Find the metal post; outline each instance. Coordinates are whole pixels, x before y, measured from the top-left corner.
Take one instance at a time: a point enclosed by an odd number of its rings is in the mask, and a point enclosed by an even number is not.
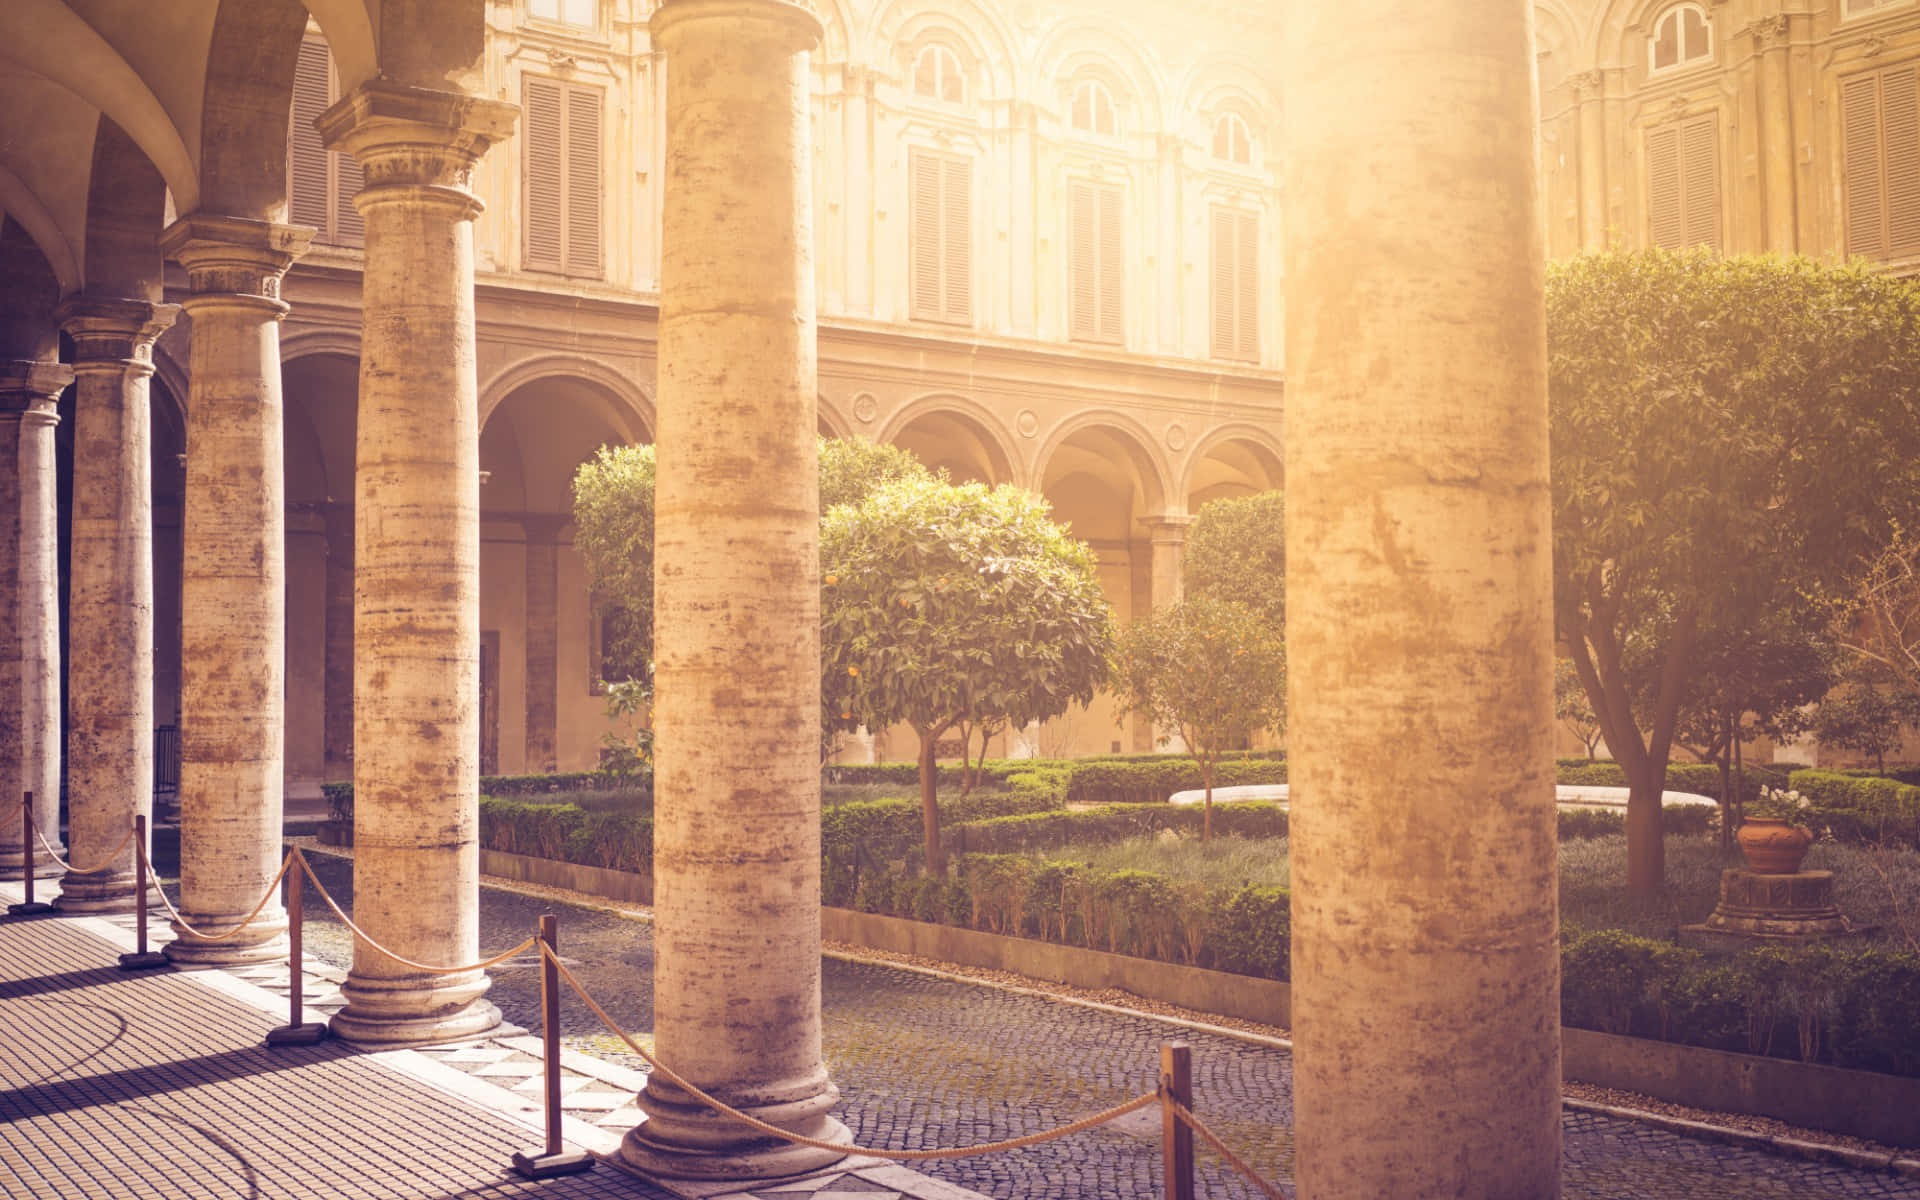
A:
[[[35,827],[32,814],[34,792],[28,790],[23,793],[22,819],[22,832],[23,836],[22,853],[24,889],[24,902],[8,906],[8,914],[14,916],[26,916],[42,914],[52,911],[52,905],[36,901],[35,894],[36,854],[34,846],[35,838]]]
[[[545,950],[541,952],[541,1000],[546,1112],[546,1151],[537,1157],[518,1152],[512,1155],[512,1168],[526,1179],[537,1179],[579,1172],[592,1168],[595,1159],[581,1151],[565,1152],[562,1143],[560,1015],[559,978],[557,964],[557,918],[552,914],[544,914],[539,918],[538,937]]]
[[[136,922],[136,948],[133,953],[119,955],[120,969],[129,971],[148,970],[168,966],[168,961],[162,953],[148,950],[148,819],[143,813],[133,817],[136,866],[134,886]]]
[[[1159,1091],[1162,1097],[1164,1162],[1164,1200],[1194,1200],[1194,1157],[1192,1129],[1175,1114],[1173,1102],[1192,1110],[1192,1092],[1189,1044],[1182,1042],[1162,1043]]]
[[[324,1023],[303,1023],[303,989],[304,860],[296,850],[286,872],[289,955],[289,1024],[269,1031],[266,1041],[269,1046],[312,1045],[326,1038],[329,1029]]]

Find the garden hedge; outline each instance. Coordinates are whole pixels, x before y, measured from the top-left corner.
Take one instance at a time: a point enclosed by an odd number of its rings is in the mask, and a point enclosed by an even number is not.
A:
[[[1875,843],[1888,842],[1920,847],[1920,787],[1893,778],[1861,775],[1855,773],[1806,769],[1793,772],[1787,785],[1813,802],[1808,822],[1830,832],[1837,840]]]

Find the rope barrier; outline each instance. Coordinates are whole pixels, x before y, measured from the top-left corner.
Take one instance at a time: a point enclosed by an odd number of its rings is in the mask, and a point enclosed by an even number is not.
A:
[[[1162,1101],[1167,1104],[1178,1118],[1202,1138],[1235,1170],[1255,1185],[1271,1200],[1286,1200],[1284,1194],[1276,1187],[1264,1179],[1232,1151],[1187,1108],[1176,1100],[1167,1097]]]
[[[61,858],[53,849],[42,834],[28,809],[28,821],[40,846],[56,864],[65,870],[77,874],[90,874],[110,868],[131,843],[134,835],[134,830],[131,825],[122,840],[106,857],[105,861],[98,866],[85,868],[78,867],[66,859]]]
[[[320,881],[297,846],[289,853],[289,858],[297,858],[306,878],[310,880],[334,915],[357,937],[386,957],[408,968],[432,975],[452,975],[487,969],[522,953],[539,943],[538,937],[530,937],[505,951],[473,964],[450,967],[435,966],[407,958],[388,949],[361,929],[342,909]]]
[[[1147,1093],[1112,1108],[1052,1130],[1009,1139],[946,1150],[893,1150],[826,1141],[795,1134],[727,1105],[676,1073],[640,1045],[590,996],[569,970],[544,943],[540,943],[541,951],[606,1027],[669,1082],[716,1111],[737,1120],[757,1130],[791,1143],[837,1152],[900,1161],[919,1161],[957,1159],[1018,1149],[1077,1134],[1158,1102],[1158,1093]]]
[[[294,852],[290,851],[258,902],[240,924],[220,934],[207,933],[190,924],[167,897],[158,877],[149,861],[147,865],[147,875],[175,924],[202,942],[219,943],[234,937],[251,925],[275,895],[292,863]]]

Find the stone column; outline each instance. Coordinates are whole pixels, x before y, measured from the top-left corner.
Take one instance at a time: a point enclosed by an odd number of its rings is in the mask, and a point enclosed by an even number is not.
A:
[[[73,379],[72,369],[53,361],[17,360],[0,362],[0,878],[23,878],[22,842],[25,835],[20,808],[24,791],[33,791],[35,823],[49,845],[63,853],[59,824],[60,748],[60,686],[55,438],[58,396]],[[35,841],[36,875],[58,875],[59,869]]]
[[[656,566],[656,807],[655,1036],[662,1060],[708,1091],[783,1128],[827,1141],[847,1140],[847,1130],[827,1112],[838,1097],[823,1064],[820,1045],[817,472],[815,449],[816,341],[810,219],[805,55],[822,33],[817,16],[787,0],[668,0],[651,19],[652,38],[669,59],[660,343]],[[621,1156],[640,1170],[670,1176],[749,1178],[795,1173],[840,1157],[761,1136],[712,1112],[654,1075],[639,1097],[648,1119],[625,1136]]]
[[[1529,0],[1362,0],[1342,5],[1292,0],[1287,9],[1287,361],[1286,518],[1290,660],[1295,1173],[1301,1200],[1458,1196],[1547,1200],[1560,1193],[1560,1081],[1552,691],[1551,555],[1541,227],[1538,218],[1533,47]]]
[[[55,314],[74,343],[76,391],[73,475],[86,485],[74,489],[71,517],[69,609],[68,790],[70,861],[96,870],[64,874],[58,906],[69,912],[112,912],[132,909],[135,856],[131,845],[108,862],[136,815],[151,815],[154,737],[150,396],[153,342],[176,317],[177,307],[136,300],[88,297],[69,301]]]
[[[1606,187],[1607,144],[1605,134],[1604,73],[1596,69],[1579,74],[1572,79],[1579,105],[1578,164],[1579,184],[1580,248],[1589,252],[1603,250],[1607,247]]]
[[[285,493],[279,323],[289,309],[279,298],[281,276],[311,239],[312,230],[232,217],[199,215],[181,219],[161,234],[160,249],[187,269],[191,295],[182,305],[191,323],[191,367],[183,525],[180,835],[180,915],[166,956],[177,962],[234,964],[277,959],[285,955],[286,916],[276,895],[242,933],[215,942],[194,936],[187,925],[218,934],[244,921],[272,881],[282,857],[285,711]]]
[[[524,518],[526,636],[525,641],[525,769],[530,772],[557,770],[556,741],[557,726],[558,576],[557,536],[567,517],[530,515]]]
[[[1789,70],[1790,44],[1790,18],[1783,13],[1755,22],[1752,33],[1759,62],[1764,207],[1766,224],[1766,250],[1789,255],[1796,249],[1795,169]]]
[[[329,781],[351,780],[353,771],[354,591],[354,510],[350,504],[329,503],[324,510],[326,552],[323,625],[324,651],[323,677],[324,681],[324,778]]]
[[[1195,517],[1182,514],[1165,514],[1140,521],[1149,535],[1151,548],[1150,581],[1151,606],[1157,609],[1179,602],[1183,597],[1182,570],[1185,540]]]
[[[483,207],[470,190],[472,171],[488,146],[510,134],[516,110],[505,103],[377,81],[365,84],[324,113],[318,123],[328,147],[351,153],[365,166],[366,185],[356,200],[366,231],[355,489],[356,525],[354,655],[355,919],[372,938],[399,955],[436,966],[469,963],[478,958],[478,445],[472,223]],[[444,1039],[481,1033],[497,1025],[500,1014],[482,998],[490,982],[480,970],[442,977],[410,969],[359,940],[333,1030],[351,1040],[376,1044]]]

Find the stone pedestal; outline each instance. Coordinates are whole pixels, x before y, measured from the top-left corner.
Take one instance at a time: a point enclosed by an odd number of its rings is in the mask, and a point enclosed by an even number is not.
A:
[[[136,858],[131,844],[109,859],[109,852],[121,845],[136,815],[151,816],[154,730],[150,394],[153,342],[175,319],[177,307],[130,299],[80,297],[66,303],[56,316],[74,343],[75,402],[74,477],[88,485],[75,489],[72,503],[69,614],[68,790],[70,862],[92,870],[66,872],[58,905],[64,911],[89,913],[130,911]]]
[[[367,229],[356,451],[354,652],[355,918],[371,937],[396,953],[436,967],[478,960],[479,604],[478,433],[471,224],[483,207],[470,190],[473,170],[486,148],[511,133],[516,109],[508,104],[377,80],[363,85],[322,115],[318,124],[328,145],[359,158],[367,181],[356,202]],[[358,940],[334,1032],[361,1043],[407,1043],[477,1035],[499,1024],[484,971],[430,976]]]
[[[818,16],[785,0],[668,0],[651,19],[655,45],[668,56],[660,341],[656,566],[655,1036],[662,1061],[729,1104],[794,1133],[834,1144],[850,1137],[829,1111],[838,1096],[821,1059],[819,908],[819,610],[815,328],[807,147],[806,54],[822,33]],[[647,1174],[746,1180],[797,1174],[838,1160],[836,1151],[790,1145],[714,1112],[654,1074],[637,1101],[648,1117],[623,1139],[621,1159]]]
[[[1855,936],[1872,931],[1870,927],[1855,927],[1833,902],[1833,877],[1830,871],[1801,871],[1788,874],[1761,874],[1741,867],[1723,871],[1718,905],[1705,922],[1680,928],[1680,944],[1713,952],[1735,952],[1762,944],[1796,944]]]
[[[23,360],[0,362],[0,878],[17,879],[24,876],[22,796],[32,791],[37,831],[56,852],[64,852],[59,829],[60,683],[54,434],[59,393],[73,380],[73,370],[54,361]],[[36,876],[58,875],[59,868],[34,840]]]
[[[183,552],[182,614],[181,915],[166,955],[175,962],[234,964],[281,959],[286,954],[286,914],[275,895],[242,932],[219,940],[202,940],[191,928],[221,935],[246,919],[273,879],[282,857],[285,672],[285,498],[279,324],[289,308],[278,299],[280,278],[313,235],[310,229],[200,214],[183,219],[162,233],[161,249],[187,268],[191,294],[182,306],[191,321],[191,393],[189,398]]]

